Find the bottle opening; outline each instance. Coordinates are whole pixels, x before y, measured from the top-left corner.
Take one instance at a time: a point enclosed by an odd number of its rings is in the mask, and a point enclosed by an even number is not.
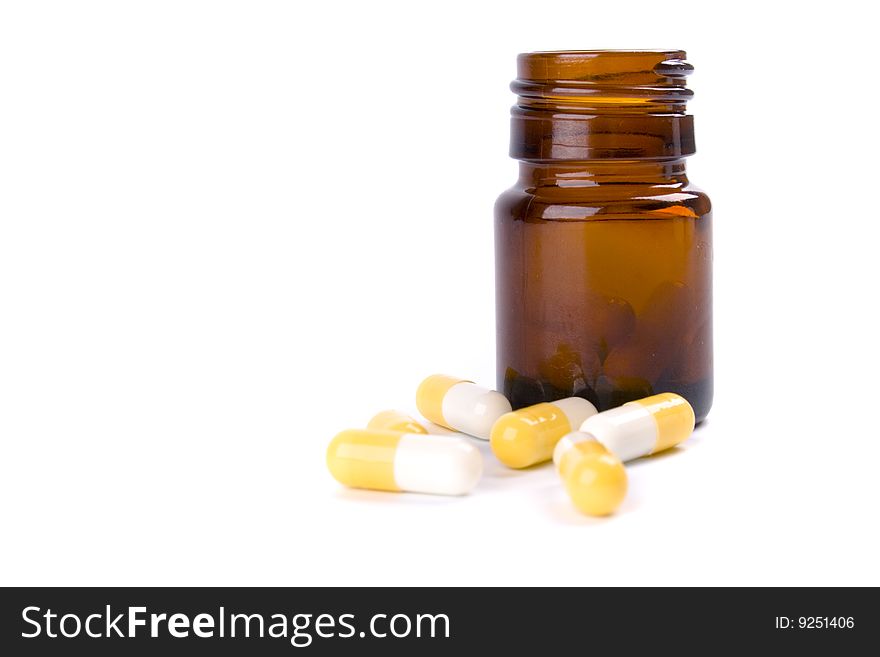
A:
[[[600,109],[607,111],[649,111],[653,113],[685,113],[684,105],[694,92],[686,88],[686,78],[694,69],[686,60],[686,53],[682,50],[584,50],[580,51],[553,51],[519,54],[517,61],[517,78],[510,87],[520,97],[519,104],[524,107],[555,102],[556,108],[577,110]]]

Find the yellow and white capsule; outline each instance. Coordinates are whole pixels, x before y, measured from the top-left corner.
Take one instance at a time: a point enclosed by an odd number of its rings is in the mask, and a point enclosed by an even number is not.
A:
[[[423,425],[407,414],[394,410],[386,410],[380,412],[373,417],[367,425],[367,429],[373,430],[394,431],[410,434],[420,434],[427,435],[429,432]]]
[[[491,448],[496,457],[504,464],[512,468],[523,468],[539,463],[550,460],[557,442],[564,436],[580,426],[588,418],[596,414],[597,410],[594,405],[585,399],[578,397],[572,397],[548,403],[541,403],[502,415],[495,423],[492,429],[490,438]]]
[[[470,381],[445,375],[433,375],[428,377],[419,385],[416,395],[416,402],[420,413],[430,421],[441,426],[485,440],[489,439],[492,427],[499,417],[512,410],[510,403],[501,393],[479,386]]]
[[[579,441],[563,452],[558,463],[558,470],[564,486],[569,496],[576,508],[587,515],[600,516],[608,515],[614,512],[625,498],[628,486],[627,474],[621,460],[614,455],[595,439]]]
[[[575,444],[585,441],[596,440],[622,461],[627,461],[668,449],[680,443],[690,436],[694,429],[695,417],[692,407],[683,397],[673,393],[663,393],[625,404],[619,407],[592,416],[581,425],[580,430],[564,436],[556,445],[553,456],[555,464],[559,466],[562,455]]]
[[[482,475],[482,458],[478,449],[465,439],[459,437],[417,434],[404,434],[394,431],[349,429],[340,433],[331,441],[327,451],[327,465],[335,480],[349,487],[400,492],[404,491],[442,495],[462,495],[472,491]]]

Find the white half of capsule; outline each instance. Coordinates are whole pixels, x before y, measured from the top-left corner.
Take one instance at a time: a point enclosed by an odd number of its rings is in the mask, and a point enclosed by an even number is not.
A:
[[[484,440],[489,440],[492,427],[499,417],[513,409],[505,396],[496,391],[487,389],[470,382],[464,381],[450,387],[443,398],[441,407],[443,417],[450,428]]]
[[[558,468],[562,454],[575,444],[584,440],[597,440],[622,461],[629,461],[652,453],[658,441],[659,429],[655,419],[647,407],[634,403],[629,403],[622,406],[591,416],[584,421],[579,430],[566,435],[558,442],[554,451],[553,460]]]
[[[478,449],[463,438],[452,436],[405,434],[400,439],[395,453],[393,468],[395,482],[400,489],[406,491],[442,495],[463,495],[469,493],[477,484],[482,476],[483,466],[482,457]]]
[[[587,400],[579,397],[572,397],[570,398],[560,399],[549,403],[560,409],[565,416],[572,428],[581,426],[588,418],[595,416],[598,412],[595,406]]]

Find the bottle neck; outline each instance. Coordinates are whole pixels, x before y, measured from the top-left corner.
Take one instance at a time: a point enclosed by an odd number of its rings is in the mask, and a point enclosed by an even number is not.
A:
[[[553,163],[567,166],[581,162],[608,161],[640,161],[663,168],[695,152],[693,118],[686,113],[686,103],[693,94],[684,81],[692,70],[682,50],[664,51],[570,51],[527,53],[518,57],[518,77],[510,86],[517,95],[517,102],[511,110],[511,131],[510,154],[514,159],[534,163]]]
[[[689,115],[621,115],[608,114],[588,116],[558,114],[542,110],[536,111],[515,106],[512,110],[510,156],[518,160],[565,162],[603,160],[642,160],[665,161],[682,158],[695,153],[693,117]]]
[[[526,188],[553,187],[591,187],[604,184],[665,185],[677,187],[687,185],[686,161],[683,157],[666,161],[612,160],[596,160],[576,162],[519,162],[519,184]]]

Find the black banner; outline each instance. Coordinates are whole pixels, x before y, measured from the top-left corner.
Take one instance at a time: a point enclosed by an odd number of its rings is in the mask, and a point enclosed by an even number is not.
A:
[[[464,649],[507,650],[514,654],[555,652],[564,649],[586,654],[600,647],[627,653],[648,641],[679,654],[712,654],[718,649],[760,651],[808,649],[837,654],[862,654],[873,642],[880,619],[873,589],[676,589],[422,588],[32,588],[2,590],[0,655],[88,654],[93,655],[159,654],[164,656],[204,654],[298,654],[335,655],[380,652],[384,654],[447,654]]]

